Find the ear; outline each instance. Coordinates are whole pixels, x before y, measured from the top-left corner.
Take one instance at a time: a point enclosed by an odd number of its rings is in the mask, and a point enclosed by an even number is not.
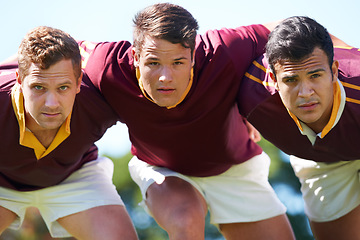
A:
[[[21,85],[22,81],[19,74],[18,70],[16,70],[16,80],[19,85]]]
[[[333,81],[336,81],[338,78],[338,74],[339,62],[336,60],[334,60],[332,65],[331,68],[333,76]]]
[[[82,70],[80,76],[77,80],[77,89],[76,93],[79,93],[81,88],[81,85],[83,74]]]
[[[133,58],[134,58],[134,65],[137,69],[139,66],[139,56],[140,55],[136,54],[136,48],[134,47],[132,47],[132,50],[131,50]]]
[[[271,71],[269,73],[270,77],[273,81],[275,83],[275,87],[278,92],[279,90],[278,82],[277,82],[275,74]]]

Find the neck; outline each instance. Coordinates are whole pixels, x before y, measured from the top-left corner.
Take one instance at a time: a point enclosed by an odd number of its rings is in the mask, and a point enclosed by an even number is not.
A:
[[[322,131],[326,125],[326,123],[324,124],[315,123],[313,124],[305,124],[317,134],[321,132],[322,132]]]
[[[60,127],[53,129],[47,129],[42,127],[38,125],[38,123],[34,121],[31,117],[26,116],[26,120],[25,122],[26,128],[30,130],[39,141],[45,148],[48,148],[54,139]]]
[[[45,148],[48,148],[53,141],[57,133],[58,129],[51,129],[53,130],[49,130],[35,131],[36,132],[32,131],[32,132],[34,135]]]

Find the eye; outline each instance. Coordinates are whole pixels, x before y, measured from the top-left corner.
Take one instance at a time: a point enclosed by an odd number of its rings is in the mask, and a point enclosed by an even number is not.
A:
[[[38,85],[36,85],[32,87],[36,90],[43,90],[44,88],[45,87]]]
[[[68,90],[66,89],[70,88],[67,86],[62,86],[58,88],[62,91]]]
[[[182,65],[183,63],[184,62],[177,61],[173,63],[175,64],[173,65]]]
[[[296,79],[294,78],[287,78],[282,81],[285,83],[291,83],[296,82]]]
[[[312,74],[311,77],[313,79],[318,78],[322,75],[318,74]]]
[[[152,66],[156,66],[161,64],[158,62],[150,62],[145,65],[147,65]]]

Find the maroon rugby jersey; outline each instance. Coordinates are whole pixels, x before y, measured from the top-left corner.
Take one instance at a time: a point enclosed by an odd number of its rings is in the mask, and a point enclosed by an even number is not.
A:
[[[239,93],[239,109],[255,127],[259,130],[263,137],[270,141],[276,146],[287,154],[310,160],[321,162],[331,162],[352,160],[356,160],[360,159],[360,149],[358,145],[360,139],[360,50],[355,48],[350,49],[338,48],[334,48],[334,58],[339,61],[339,79],[345,91],[346,97],[345,107],[339,120],[333,128],[321,139],[318,135],[313,146],[306,136],[302,134],[282,103],[279,95],[273,87],[273,82],[265,70],[269,66],[263,56],[256,60],[249,69],[242,82],[241,89]]]
[[[27,191],[39,189],[55,185],[62,181],[85,163],[96,159],[98,155],[97,147],[93,144],[103,135],[107,128],[118,122],[117,115],[105,101],[94,86],[89,82],[88,78],[84,75],[80,93],[76,96],[71,118],[70,127],[71,134],[57,147],[47,155],[37,160],[33,149],[23,146],[19,144],[19,125],[12,105],[11,96],[11,90],[16,81],[15,76],[15,70],[17,63],[12,65],[0,66],[0,139],[2,139],[0,146],[0,186],[21,191]]]
[[[130,138],[132,145],[132,153],[142,160],[153,165],[166,167],[180,173],[193,176],[210,176],[219,174],[225,171],[233,165],[243,162],[262,152],[261,148],[249,139],[248,132],[236,105],[236,98],[241,80],[248,67],[255,58],[263,53],[269,31],[263,25],[254,25],[246,27],[209,31],[202,35],[197,36],[193,84],[185,100],[174,108],[168,109],[157,105],[145,98],[139,86],[135,73],[131,51],[132,45],[127,41],[99,43],[91,53],[87,60],[85,71],[91,80],[119,115],[122,122],[128,126]],[[81,46],[86,48],[86,42],[82,42]]]

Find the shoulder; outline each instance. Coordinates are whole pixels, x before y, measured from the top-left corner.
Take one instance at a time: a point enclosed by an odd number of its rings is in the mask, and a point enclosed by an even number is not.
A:
[[[118,42],[105,42],[97,43],[91,47],[94,47],[90,52],[86,52],[82,59],[82,64],[83,70],[88,76],[95,86],[100,89],[101,82],[106,81],[112,81],[116,75],[117,80],[122,79],[129,75],[133,75],[133,58],[131,52],[132,46],[129,42],[125,41]]]
[[[341,81],[350,83],[356,85],[360,86],[360,49],[349,47],[351,48],[334,48],[334,59],[338,61],[339,63],[339,78]]]
[[[253,41],[258,38],[263,38],[267,40],[268,35],[269,31],[264,25],[257,25],[242,26],[235,28],[226,28],[211,30],[206,31],[203,35],[197,35],[197,45],[202,44],[206,46],[227,45],[233,42],[249,41]]]
[[[131,52],[132,47],[131,43],[127,41],[111,42],[98,42],[80,41],[78,42],[82,58],[82,68],[86,68],[89,61],[90,60],[98,66],[104,66],[106,62],[111,61],[118,61],[124,58],[128,58]]]
[[[360,50],[356,48],[343,48],[345,47],[340,48],[336,47],[334,50],[334,57],[339,63],[339,72],[338,77],[342,84],[346,93],[346,98],[347,102],[354,103],[359,106],[360,102],[360,67],[359,69],[360,63]]]
[[[195,57],[196,63],[204,63],[210,61],[218,60],[218,63],[223,64],[226,62],[231,61],[234,66],[236,66],[236,70],[243,74],[246,70],[252,60],[263,53],[269,32],[268,29],[261,25],[251,25],[249,26],[244,26],[236,28],[225,28],[218,30],[210,30],[202,35],[198,35],[196,45],[196,52]]]
[[[11,91],[11,89],[14,85],[16,81],[16,71],[12,69],[8,70],[4,70],[0,68],[0,91],[3,92]]]

